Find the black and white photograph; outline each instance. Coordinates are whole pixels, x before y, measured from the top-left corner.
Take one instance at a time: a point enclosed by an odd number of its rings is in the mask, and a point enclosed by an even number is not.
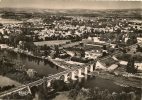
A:
[[[0,0],[0,100],[142,100],[142,1],[120,0]]]

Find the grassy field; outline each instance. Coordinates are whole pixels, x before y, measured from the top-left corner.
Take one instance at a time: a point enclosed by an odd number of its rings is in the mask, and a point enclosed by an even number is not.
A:
[[[10,79],[11,78],[8,78],[4,76],[4,77],[0,75],[0,85],[1,87],[9,85],[13,85],[18,86],[23,85],[21,84],[20,83]]]
[[[54,40],[52,41],[44,41],[38,42],[34,42],[35,45],[42,45],[46,44],[48,46],[55,45],[64,44],[69,41],[71,40]]]
[[[13,23],[11,24],[16,23],[22,23],[22,21],[18,21],[13,19],[2,19],[0,16],[0,22],[3,24],[7,24],[8,23],[10,24]]]
[[[81,42],[85,44],[86,43],[90,42],[90,40],[83,39],[82,41],[73,42],[69,44],[62,46],[65,47],[71,47],[75,45],[77,45]]]
[[[46,44],[48,46],[62,44],[66,44],[62,46],[65,47],[71,47],[80,43],[80,42],[84,43],[88,43],[89,40],[83,39],[85,40],[69,43],[71,44],[67,44],[65,43],[71,40],[56,40],[48,41],[34,42],[35,45],[42,45]]]

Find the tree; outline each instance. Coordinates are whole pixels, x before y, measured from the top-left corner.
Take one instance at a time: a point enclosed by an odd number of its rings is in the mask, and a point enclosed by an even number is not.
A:
[[[77,83],[75,87],[76,90],[80,91],[81,89],[81,88],[80,84]]]
[[[89,96],[90,98],[94,98],[94,89],[90,88],[89,91]]]
[[[102,57],[104,57],[108,55],[106,54],[108,53],[104,52],[102,53]]]
[[[103,45],[103,50],[107,50],[106,45]]]
[[[59,53],[59,46],[57,45],[53,46],[55,47],[56,55],[57,57]]]
[[[85,51],[84,48],[81,52],[81,57],[85,57]]]
[[[48,48],[46,44],[45,43],[43,47],[44,49],[45,50]]]
[[[79,91],[75,89],[71,89],[69,92],[68,98],[72,100],[76,100],[77,96],[79,92]]]
[[[119,95],[121,95],[121,99],[123,100],[127,100],[127,93],[126,93],[122,91],[123,92]]]
[[[14,41],[15,47],[17,47],[17,45],[19,42],[18,38],[16,37],[15,36]]]
[[[67,84],[66,85],[67,89],[70,90],[74,88],[75,86],[71,81],[71,79],[69,79],[69,83]]]
[[[47,81],[46,77],[43,77],[44,82],[43,83],[43,89],[46,95],[47,93]]]
[[[38,100],[47,100],[47,96],[43,90],[44,89],[40,89],[38,92]]]
[[[26,95],[24,99],[27,100],[32,100],[33,98],[34,97],[30,94]]]
[[[140,44],[137,44],[136,51],[138,52],[142,52],[142,48],[138,45]]]
[[[134,92],[130,92],[130,94],[131,100],[136,100],[136,96]]]
[[[66,90],[65,82],[62,80],[54,80],[52,83],[52,88],[55,89],[57,90],[55,91],[61,91]]]
[[[134,61],[135,63],[134,57],[131,57],[128,62],[126,69],[127,72],[130,73],[136,73],[137,72],[137,68],[135,68]]]
[[[119,97],[119,95],[117,93],[113,92],[112,94],[113,100],[120,100]]]
[[[47,100],[47,96],[45,92],[46,91],[44,91],[42,86],[39,86],[38,89],[38,94],[37,92],[38,96],[38,100]]]
[[[45,49],[44,54],[46,57],[48,54],[48,53]]]

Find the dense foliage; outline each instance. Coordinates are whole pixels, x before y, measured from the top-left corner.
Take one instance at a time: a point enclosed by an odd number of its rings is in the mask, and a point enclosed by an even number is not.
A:
[[[8,11],[10,12],[5,11],[2,15],[1,17],[7,19],[12,19],[21,20],[23,18],[31,18],[32,16],[32,14],[28,13],[16,13],[12,12]]]
[[[127,93],[122,91],[122,93],[114,93],[116,92],[110,93],[107,89],[103,91],[102,91],[97,87],[93,88],[95,89],[89,88],[91,89],[85,89],[83,88],[79,90],[75,89],[70,90],[69,93],[68,97],[72,100],[77,100],[75,99],[84,100],[140,100],[140,97],[133,92]]]
[[[126,71],[129,73],[137,73],[138,65],[136,68],[134,64],[135,62],[135,61],[134,57],[131,57],[128,62],[126,67]]]
[[[11,65],[12,64],[3,63],[3,60],[1,60],[0,69],[0,75],[6,76],[10,78],[11,79],[18,81],[20,83],[25,84],[30,82],[35,81],[39,79],[40,79],[40,77],[36,75],[35,76],[31,78],[27,75],[26,70],[23,66],[22,68],[23,64],[19,62],[14,62],[13,60],[14,66],[13,64]],[[7,57],[6,59],[8,59]]]
[[[89,61],[93,61],[93,59],[88,59],[88,58],[73,56],[75,57],[71,57],[71,61],[79,62],[84,63],[88,63]]]
[[[0,92],[3,92],[16,87],[14,86],[16,85],[10,85],[12,86],[9,85],[7,86],[0,87]]]

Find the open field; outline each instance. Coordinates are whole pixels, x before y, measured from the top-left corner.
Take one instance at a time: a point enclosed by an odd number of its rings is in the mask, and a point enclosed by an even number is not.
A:
[[[16,23],[14,24],[18,23],[22,23],[22,21],[19,21],[11,19],[2,19],[0,16],[0,22],[3,24],[11,24]]]
[[[4,77],[0,75],[0,85],[1,87],[9,85],[13,85],[18,86],[23,85],[13,80],[11,80],[11,79],[4,76]]]
[[[77,45],[81,42],[84,43],[88,43],[89,40],[84,39],[81,41],[74,42],[67,44],[65,43],[71,40],[56,40],[48,41],[34,42],[35,45],[42,45],[46,44],[48,46],[52,46],[50,45],[54,46],[52,45],[66,44],[62,46],[65,47],[71,47],[75,45]]]
[[[42,45],[46,44],[48,46],[55,45],[64,44],[69,41],[71,40],[54,40],[52,41],[44,41],[38,42],[34,42],[35,45]]]
[[[72,42],[72,43],[65,45],[62,46],[66,48],[67,47],[71,47],[75,45],[77,45],[81,42],[83,43],[87,43],[91,41],[90,40],[84,39],[82,41]]]

